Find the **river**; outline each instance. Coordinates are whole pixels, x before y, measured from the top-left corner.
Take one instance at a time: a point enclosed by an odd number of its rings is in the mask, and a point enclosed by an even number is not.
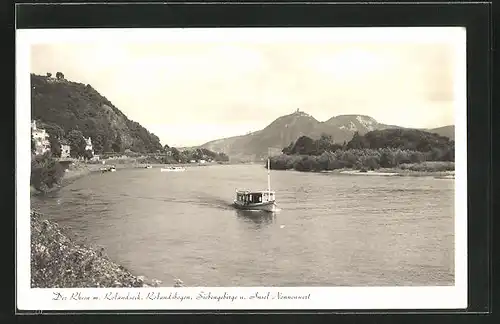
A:
[[[184,172],[160,172],[158,168],[119,170],[113,173],[95,173],[78,180],[44,198],[32,198],[32,206],[93,245],[103,247],[110,258],[135,274],[161,280],[165,286],[172,286],[174,278],[181,278],[187,286],[393,286],[454,285],[454,180],[429,177],[401,177],[359,176],[323,173],[302,173],[294,171],[272,171],[272,189],[276,191],[279,211],[273,215],[257,212],[239,212],[230,207],[236,188],[265,189],[267,185],[267,173],[262,165],[215,165],[189,168]]]

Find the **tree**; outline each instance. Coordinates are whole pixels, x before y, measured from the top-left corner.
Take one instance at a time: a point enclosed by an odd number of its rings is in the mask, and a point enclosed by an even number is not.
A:
[[[368,142],[364,136],[360,136],[359,134],[360,133],[356,131],[353,136],[353,137],[349,143],[347,144],[347,148],[350,149],[358,149],[369,148],[370,146]]]
[[[31,165],[31,172],[30,183],[33,187],[39,191],[44,192],[48,191],[52,187],[60,182],[64,174],[64,170],[60,164],[53,158],[49,152],[32,158]]]
[[[62,72],[58,72],[56,73],[56,77],[59,81],[60,80],[64,79],[64,74]]]
[[[174,147],[171,148],[172,156],[176,161],[182,160],[181,157],[181,155],[178,149]],[[166,144],[165,146],[167,146]]]
[[[53,157],[55,157],[60,158],[61,156],[62,149],[61,148],[61,144],[58,138],[51,134],[49,134],[49,140],[51,152]]]
[[[317,154],[319,155],[326,151],[330,151],[332,150],[333,142],[333,137],[330,135],[323,133],[320,138],[320,139],[317,140],[317,150],[318,150]]]
[[[396,166],[396,163],[393,155],[390,151],[386,150],[384,150],[381,152],[380,159],[380,166],[384,168],[388,168]]]
[[[48,134],[56,138],[63,138],[65,135],[64,129],[59,126],[59,125],[52,123],[41,123],[41,128],[44,128]]]
[[[111,149],[115,152],[117,153],[122,152],[123,148],[122,146],[122,142],[121,138],[119,134],[117,134],[113,143],[111,146]]]
[[[302,136],[297,139],[297,140],[292,150],[292,153],[295,154],[307,155],[312,153],[316,151],[316,147],[315,142],[314,140],[306,136]]]
[[[71,157],[80,157],[84,155],[86,146],[86,142],[84,137],[81,131],[77,130],[73,130],[68,133],[68,136],[67,136],[70,148],[70,153]]]
[[[293,154],[293,152],[294,142],[292,141],[287,147],[283,148],[282,153],[285,154]]]
[[[84,151],[83,157],[87,160],[91,159],[93,156],[92,151],[90,150],[85,150],[85,153]]]
[[[105,135],[100,133],[97,133],[92,139],[92,144],[93,148],[97,155],[104,152],[104,144],[106,140]]]
[[[196,149],[193,153],[192,155],[193,159],[197,160],[202,159],[203,159],[203,153],[200,149]]]
[[[51,78],[49,77],[52,77],[52,73],[48,72],[47,71],[47,75],[46,73],[47,77]]]

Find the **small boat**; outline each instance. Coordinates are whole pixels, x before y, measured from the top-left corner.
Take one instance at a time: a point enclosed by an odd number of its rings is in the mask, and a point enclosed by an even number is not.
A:
[[[161,172],[181,172],[187,170],[183,167],[171,167],[167,168],[161,168]]]
[[[105,172],[115,172],[116,170],[115,166],[110,166],[108,167],[102,167],[101,166],[100,171],[104,173]]]
[[[277,210],[275,192],[271,190],[270,179],[270,160],[268,156],[267,166],[268,172],[268,186],[267,190],[252,191],[248,190],[236,190],[236,198],[233,203],[234,207],[241,210],[254,210],[259,211],[274,212]]]
[[[150,169],[152,168],[152,166],[148,164],[149,165],[147,165],[143,168]]]

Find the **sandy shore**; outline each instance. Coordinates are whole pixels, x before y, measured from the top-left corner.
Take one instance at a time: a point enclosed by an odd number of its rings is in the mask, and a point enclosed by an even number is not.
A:
[[[399,175],[398,173],[394,172],[379,172],[373,171],[361,172],[357,170],[352,170],[348,171],[342,171],[338,173],[343,174],[357,175],[372,176],[394,176]]]
[[[386,169],[380,169],[376,171],[370,171],[362,172],[358,170],[346,169],[339,170],[325,171],[321,171],[321,173],[330,173],[347,175],[364,176],[401,176],[424,177],[432,177],[442,179],[455,179],[455,171],[417,171],[405,170],[393,168],[388,168]]]

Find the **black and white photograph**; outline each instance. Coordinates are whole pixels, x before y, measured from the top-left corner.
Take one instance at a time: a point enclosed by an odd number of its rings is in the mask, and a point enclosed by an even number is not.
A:
[[[287,308],[409,308],[410,302],[421,307],[459,308],[467,306],[466,90],[465,29],[457,27],[332,28],[219,28],[18,30],[16,117],[18,146],[17,265],[19,302],[28,308],[38,304],[48,309]]]

